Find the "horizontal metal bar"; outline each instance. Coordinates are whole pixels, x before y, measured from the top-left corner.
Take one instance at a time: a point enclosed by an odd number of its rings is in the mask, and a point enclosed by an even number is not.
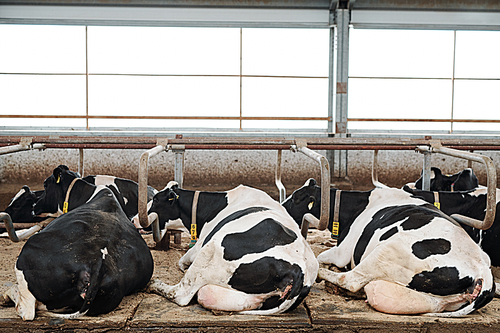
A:
[[[75,136],[59,136],[55,135],[43,136],[0,136],[0,146],[16,145],[24,139],[29,138],[33,144],[44,144],[46,148],[97,148],[104,149],[108,148],[117,149],[148,149],[156,146],[157,140],[162,137],[154,136],[79,136],[75,133]],[[422,145],[430,145],[432,140],[415,138],[362,138],[320,137],[301,137],[310,149],[321,150],[410,150]],[[172,145],[185,145],[185,149],[278,149],[289,149],[291,145],[295,144],[295,138],[271,137],[215,137],[186,137],[180,138],[168,137],[168,143]],[[441,145],[464,150],[500,150],[500,139],[479,139],[440,139]]]
[[[52,76],[56,75],[73,76],[118,76],[143,77],[208,77],[237,78],[241,77],[246,78],[283,78],[290,79],[288,78],[299,79],[329,79],[325,76],[314,76],[272,75],[261,75],[217,74],[147,74],[125,73],[80,73],[44,73],[30,72],[32,73],[24,72],[0,72],[0,75],[28,75],[33,76],[37,75],[44,76]]]
[[[138,7],[110,6],[57,6],[47,5],[43,6],[29,5],[1,5],[0,23],[13,24],[43,24],[76,25],[135,26],[179,26],[239,27],[297,27],[326,28],[330,26],[328,9],[291,9],[219,8],[171,8],[151,6]]]
[[[444,122],[465,123],[500,123],[500,119],[443,119],[415,118],[348,118],[347,121],[360,122]]]
[[[375,79],[388,80],[438,80],[471,81],[500,81],[500,77],[498,78],[475,77],[468,77],[470,78],[463,77],[459,78],[445,77],[397,77],[377,76],[349,76],[349,79],[372,79],[377,80]]]
[[[145,120],[267,120],[265,121],[274,120],[284,120],[307,121],[313,120],[314,121],[330,121],[332,117],[270,117],[254,116],[256,117],[248,116],[123,116],[101,115],[97,116],[87,115],[89,116],[81,115],[0,115],[0,118],[11,118],[18,119],[16,118],[43,119],[109,119],[132,120],[144,119]]]

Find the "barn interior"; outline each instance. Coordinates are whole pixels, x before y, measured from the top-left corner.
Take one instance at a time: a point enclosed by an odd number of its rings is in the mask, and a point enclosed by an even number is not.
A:
[[[0,56],[0,86],[4,92],[0,106],[0,209],[4,209],[24,184],[37,191],[56,166],[65,165],[83,175],[111,175],[139,182],[139,191],[148,184],[160,190],[173,180],[188,190],[225,191],[242,184],[261,189],[280,202],[312,177],[322,186],[350,190],[370,190],[377,186],[401,187],[423,176],[425,188],[430,180],[432,166],[450,174],[472,167],[481,185],[488,186],[492,196],[497,191],[500,143],[498,99],[500,40],[500,2],[492,0],[475,1],[297,0],[281,1],[121,0],[92,1],[78,0],[9,0],[0,2],[0,40],[8,51]],[[472,332],[498,330],[500,303],[497,298],[485,307],[464,318],[445,319],[420,316],[401,316],[382,314],[368,307],[362,294],[351,295],[319,281],[299,308],[280,316],[248,316],[211,312],[194,303],[184,309],[155,295],[140,293],[128,297],[110,314],[71,321],[40,316],[34,322],[23,322],[12,307],[0,307],[1,331],[210,331],[339,331],[353,332],[373,330],[443,332],[453,330]],[[183,276],[176,263],[188,249],[189,235],[183,232],[180,242],[165,236],[161,243],[154,235],[144,236],[155,258],[155,276],[174,284]],[[60,38],[55,45],[49,39],[36,43],[49,27],[76,29],[78,38],[78,66],[67,68],[43,65],[51,58],[72,57],[73,53],[56,55],[73,42]],[[172,40],[172,49],[159,49],[159,39],[133,45],[145,35],[133,36],[133,29],[187,29],[194,42],[183,50]],[[0,292],[4,293],[15,280],[13,265],[23,243],[0,238],[3,249]],[[310,230],[307,238],[316,255],[332,246],[328,230]],[[229,39],[234,42],[233,61],[217,48]],[[119,31],[100,44],[93,40],[107,29]],[[173,54],[196,54],[184,68]],[[247,42],[252,34],[261,39],[267,34],[274,36],[260,45]],[[91,59],[102,53],[109,67],[99,68]],[[269,66],[251,69],[252,56]],[[215,69],[204,69],[217,57],[224,63]],[[144,47],[144,52],[135,60],[126,55]],[[316,44],[305,43],[315,33],[322,34]],[[446,44],[448,53],[443,61],[439,44]],[[295,70],[299,61],[311,66],[304,71]],[[223,34],[216,38],[206,37],[204,30]],[[12,33],[21,28],[29,29],[18,37]],[[481,63],[486,69],[466,72]],[[146,65],[159,66],[169,63],[155,72]],[[68,96],[64,86],[79,92]],[[304,59],[294,56],[306,48]],[[161,87],[142,87],[145,81]],[[358,36],[369,31],[368,40]],[[144,218],[145,205],[138,212]],[[220,82],[221,88],[209,91]],[[468,48],[472,55],[462,56]],[[365,44],[372,35],[373,44]]]

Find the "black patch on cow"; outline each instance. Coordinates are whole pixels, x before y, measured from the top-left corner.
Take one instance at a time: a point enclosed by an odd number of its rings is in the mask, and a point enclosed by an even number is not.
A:
[[[201,246],[203,246],[210,241],[215,234],[223,227],[227,224],[233,221],[250,214],[259,212],[269,210],[269,208],[263,207],[248,207],[250,208],[243,209],[235,212],[229,215],[219,222],[215,228],[211,230],[211,231],[204,240],[203,245]]]
[[[383,241],[388,239],[392,236],[398,232],[398,228],[396,227],[394,227],[384,233],[380,238],[379,241]]]
[[[401,224],[402,230],[409,230],[421,228],[432,221],[436,216],[442,216],[438,210],[431,205],[427,204],[421,205],[410,205],[392,206],[384,208],[375,213],[371,221],[367,225],[363,231],[355,247],[353,258],[355,265],[359,264],[366,249],[375,232],[379,229],[383,229],[398,223],[399,221],[406,220]]]
[[[278,306],[286,300],[291,299],[302,293],[304,280],[304,275],[300,267],[296,264],[292,264],[284,260],[271,257],[264,257],[253,262],[242,264],[236,269],[228,283],[232,287],[237,290],[250,294],[261,294],[279,290],[284,291],[287,286],[292,285],[292,287],[283,299],[277,296],[273,296],[267,299],[259,309],[264,310],[274,308]]]
[[[415,242],[412,246],[412,251],[414,255],[418,258],[423,260],[433,255],[443,255],[448,253],[451,249],[451,244],[448,240],[441,238],[436,239],[426,239],[421,241]]]
[[[422,292],[424,292],[442,296],[463,293],[474,283],[474,279],[469,276],[459,279],[459,273],[456,267],[437,267],[430,271],[424,271],[414,276],[412,280],[408,285],[409,288]]]
[[[250,229],[244,232],[229,234],[225,236],[222,242],[222,246],[224,247],[224,259],[230,261],[239,259],[247,254],[256,253],[261,253],[276,246],[281,246],[293,243],[297,239],[297,235],[291,230],[272,218],[267,218],[260,222]]]

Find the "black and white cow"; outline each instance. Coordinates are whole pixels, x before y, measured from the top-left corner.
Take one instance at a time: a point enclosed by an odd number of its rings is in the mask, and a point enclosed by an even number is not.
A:
[[[153,260],[147,245],[125,214],[111,191],[107,188],[103,188],[87,203],[55,219],[44,229],[27,240],[17,260],[15,267],[17,282],[4,296],[4,300],[8,298],[15,303],[17,313],[25,320],[34,320],[36,310],[48,310],[58,316],[69,319],[75,318],[85,314],[96,315],[109,312],[116,308],[124,296],[144,287],[148,284],[153,272]]]
[[[93,196],[101,187],[106,186],[112,190],[127,216],[130,220],[137,214],[138,196],[138,184],[130,180],[118,178],[110,176],[88,176],[84,178],[80,178],[78,173],[71,171],[66,165],[61,165],[54,169],[53,174],[44,181],[44,187],[45,189],[39,199],[33,207],[33,213],[37,216],[51,216],[55,217],[59,216],[65,212],[65,205],[67,205],[66,211],[69,211],[83,204],[92,198]],[[151,187],[148,187],[148,199],[152,201],[152,198],[157,191]],[[68,200],[66,202],[66,196],[68,196]]]
[[[370,305],[381,312],[400,314],[424,314],[448,317],[463,316],[487,304],[494,297],[495,287],[490,269],[490,259],[456,222],[432,205],[400,189],[386,188],[364,192],[350,191],[342,191],[340,195],[339,217],[340,227],[338,245],[320,254],[318,258],[319,263],[333,264],[341,268],[350,265],[351,270],[343,273],[337,273],[321,268],[318,276],[346,289],[357,291],[364,287]],[[303,187],[295,191],[283,204],[293,218],[300,224],[304,214],[310,213],[319,219],[320,188],[312,178]],[[335,214],[336,189],[331,189],[331,216]],[[331,231],[333,222],[331,218],[328,227]]]
[[[262,191],[241,185],[227,192],[198,192],[181,189],[173,185],[156,194],[149,212],[158,216],[159,220],[164,222],[180,218],[186,225],[190,225],[193,218],[193,202],[198,203],[195,211],[196,229],[199,233],[199,238],[195,245],[180,259],[179,266],[186,273],[178,284],[171,286],[155,279],[149,286],[149,291],[163,296],[181,306],[187,305],[196,294],[199,304],[208,309],[262,315],[278,313],[295,308],[307,295],[316,278],[319,265],[307,242],[301,235],[298,226],[281,205]]]
[[[32,213],[32,207],[40,197],[44,191],[32,191],[28,186],[24,185],[21,189],[11,200],[8,207],[3,211],[9,214],[13,222],[18,223],[36,223],[41,222],[44,218],[34,216]],[[0,229],[0,233],[5,232],[5,229]]]
[[[116,192],[120,194],[123,198],[123,207],[128,217],[137,215],[138,207],[138,184],[134,181],[107,175],[89,175],[81,179],[96,186],[113,186]],[[31,191],[29,187],[25,185],[22,188],[11,201],[9,205],[4,211],[9,214],[14,223],[37,223],[44,219],[33,214],[33,206],[43,194],[45,190],[35,191]],[[148,201],[152,199],[157,190],[148,185],[147,193]],[[58,168],[62,170],[70,170],[65,166],[61,164]],[[75,172],[71,174],[77,178],[81,178],[79,174]]]
[[[476,176],[471,168],[467,168],[463,170],[452,175],[447,175],[443,174],[439,168],[435,167],[431,167],[430,186],[430,191],[464,191],[473,189],[478,187],[478,180]],[[423,185],[423,178],[421,177],[415,182],[414,187],[417,189],[422,189]]]
[[[440,209],[447,215],[458,214],[480,220],[484,219],[485,215],[487,196],[487,188],[480,188],[473,191],[455,192],[439,192],[438,196],[432,191],[428,191],[412,189],[405,185],[403,189],[414,196],[434,204],[438,197]],[[495,219],[492,226],[486,230],[481,230],[462,224],[461,225],[469,235],[490,257],[492,266],[500,267],[500,250],[497,245],[500,244],[500,207],[498,203],[500,200],[500,190],[497,189],[496,194],[497,201]]]

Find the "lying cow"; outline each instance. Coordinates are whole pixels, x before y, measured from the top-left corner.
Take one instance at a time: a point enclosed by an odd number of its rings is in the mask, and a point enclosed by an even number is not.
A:
[[[54,169],[53,174],[44,181],[44,192],[33,207],[33,211],[36,216],[51,216],[56,217],[85,203],[93,197],[100,187],[105,185],[112,190],[126,215],[130,220],[137,214],[138,194],[138,184],[130,180],[122,179],[110,176],[89,176],[85,178],[80,178],[78,173],[70,171],[66,165],[61,165]],[[152,187],[148,187],[148,198],[152,199],[153,195],[157,192]]]
[[[480,188],[474,191],[460,192],[441,192],[436,196],[434,191],[415,190],[406,186],[402,188],[414,196],[422,199],[430,203],[434,203],[438,204],[441,210],[447,215],[458,214],[473,218],[479,220],[484,220],[487,200],[487,188]],[[467,225],[461,224],[462,226],[472,239],[481,246],[481,247],[490,257],[492,266],[500,267],[500,252],[498,248],[498,240],[500,236],[500,207],[498,203],[500,200],[500,190],[497,189],[496,197],[497,201],[495,219],[492,226],[486,230],[482,230],[476,229]],[[440,200],[437,203],[436,199]]]
[[[40,197],[44,191],[32,191],[29,187],[25,185],[21,189],[11,200],[8,207],[3,211],[8,213],[12,220],[16,223],[36,223],[41,222],[44,218],[34,216],[32,213],[32,207]],[[6,232],[4,228],[0,228],[0,233]]]
[[[478,187],[478,180],[476,176],[471,168],[467,168],[459,172],[452,175],[444,175],[439,168],[435,167],[431,167],[430,184],[430,191],[464,191],[473,189]],[[421,176],[415,183],[413,187],[417,189],[423,189],[423,179]]]
[[[22,249],[15,266],[17,282],[4,296],[4,300],[10,299],[15,303],[17,313],[25,320],[34,320],[36,309],[57,313],[56,316],[71,319],[85,314],[96,315],[109,312],[116,308],[124,296],[146,286],[153,274],[153,260],[147,245],[125,214],[111,191],[103,187],[89,202],[55,219],[42,231],[28,239]]]
[[[449,317],[463,316],[485,305],[493,298],[495,290],[488,257],[456,222],[432,205],[402,190],[387,188],[365,192],[347,191],[340,191],[338,211],[339,233],[338,246],[321,253],[318,257],[319,263],[332,264],[342,268],[350,264],[351,270],[344,273],[337,273],[324,269],[319,270],[319,277],[351,291],[357,291],[364,287],[369,304],[378,311],[396,314],[412,314],[425,313],[438,316]],[[312,178],[282,203],[297,223],[301,223],[303,215],[309,212],[319,219],[320,188]],[[331,216],[335,215],[336,194],[339,190],[331,189]],[[332,218],[328,227],[332,231]]]
[[[295,308],[307,295],[317,276],[318,263],[306,240],[301,236],[299,228],[281,205],[262,191],[241,185],[227,192],[198,192],[181,189],[173,184],[156,194],[149,212],[158,216],[159,220],[165,222],[180,218],[187,226],[196,221],[189,229],[199,231],[199,238],[194,246],[179,260],[179,266],[185,273],[179,284],[171,286],[157,280],[149,284],[149,291],[163,296],[181,306],[187,305],[196,294],[199,304],[208,309],[263,315],[278,313]]]

